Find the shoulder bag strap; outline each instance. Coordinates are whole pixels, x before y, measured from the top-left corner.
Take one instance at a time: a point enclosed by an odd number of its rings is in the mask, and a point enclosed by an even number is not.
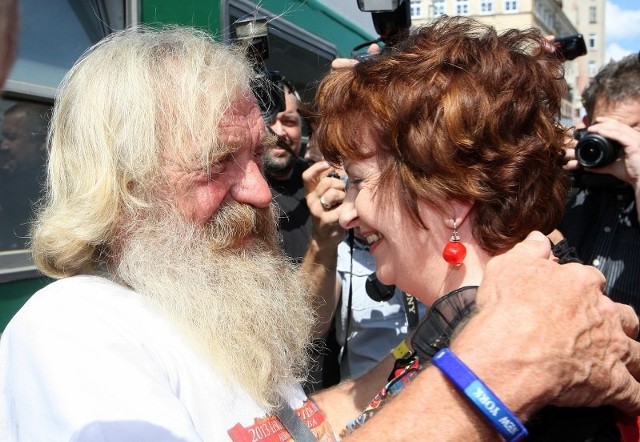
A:
[[[281,404],[276,411],[276,415],[292,437],[295,442],[317,442],[317,438],[311,431],[300,417],[291,407],[287,402],[283,399]]]

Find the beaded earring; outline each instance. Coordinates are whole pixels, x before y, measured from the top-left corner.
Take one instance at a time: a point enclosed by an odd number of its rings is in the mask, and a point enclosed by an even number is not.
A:
[[[461,265],[466,255],[466,248],[461,242],[457,230],[457,225],[455,219],[453,222],[453,231],[452,235],[450,239],[445,246],[442,255],[444,260],[451,265],[456,267]]]

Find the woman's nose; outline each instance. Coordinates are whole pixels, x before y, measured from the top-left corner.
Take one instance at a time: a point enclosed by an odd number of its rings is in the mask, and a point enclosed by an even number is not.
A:
[[[349,198],[348,192],[342,205],[339,218],[339,222],[340,226],[346,230],[357,227],[358,223],[358,215],[354,205],[353,200]]]

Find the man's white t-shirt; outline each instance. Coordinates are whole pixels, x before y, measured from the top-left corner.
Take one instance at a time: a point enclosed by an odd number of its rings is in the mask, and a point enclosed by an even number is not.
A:
[[[219,441],[290,441],[290,436],[276,417],[267,415],[239,386],[223,381],[213,368],[189,345],[173,324],[155,310],[144,297],[107,279],[95,276],[77,276],[53,282],[35,294],[9,323],[0,341],[0,438],[4,441]],[[329,437],[328,424],[313,402],[309,401],[300,386],[296,384],[280,387],[281,394],[320,438]],[[237,370],[251,370],[249,366]]]

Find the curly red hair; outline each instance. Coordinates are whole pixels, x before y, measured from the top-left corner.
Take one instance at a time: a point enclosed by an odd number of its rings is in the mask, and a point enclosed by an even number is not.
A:
[[[456,200],[475,203],[472,215],[474,237],[483,249],[494,255],[509,249],[533,230],[552,231],[562,216],[569,181],[560,163],[568,133],[559,121],[561,98],[566,91],[562,63],[556,55],[545,48],[543,38],[537,30],[509,30],[499,35],[495,29],[467,17],[443,17],[426,26],[418,28],[391,49],[350,69],[335,70],[322,80],[316,98],[320,120],[315,136],[327,160],[337,164],[346,159],[360,160],[376,155],[382,173],[376,196],[385,199],[391,208],[396,201],[419,223],[416,202],[420,197],[446,213],[447,201]],[[363,135],[367,131],[376,146],[363,146]]]

